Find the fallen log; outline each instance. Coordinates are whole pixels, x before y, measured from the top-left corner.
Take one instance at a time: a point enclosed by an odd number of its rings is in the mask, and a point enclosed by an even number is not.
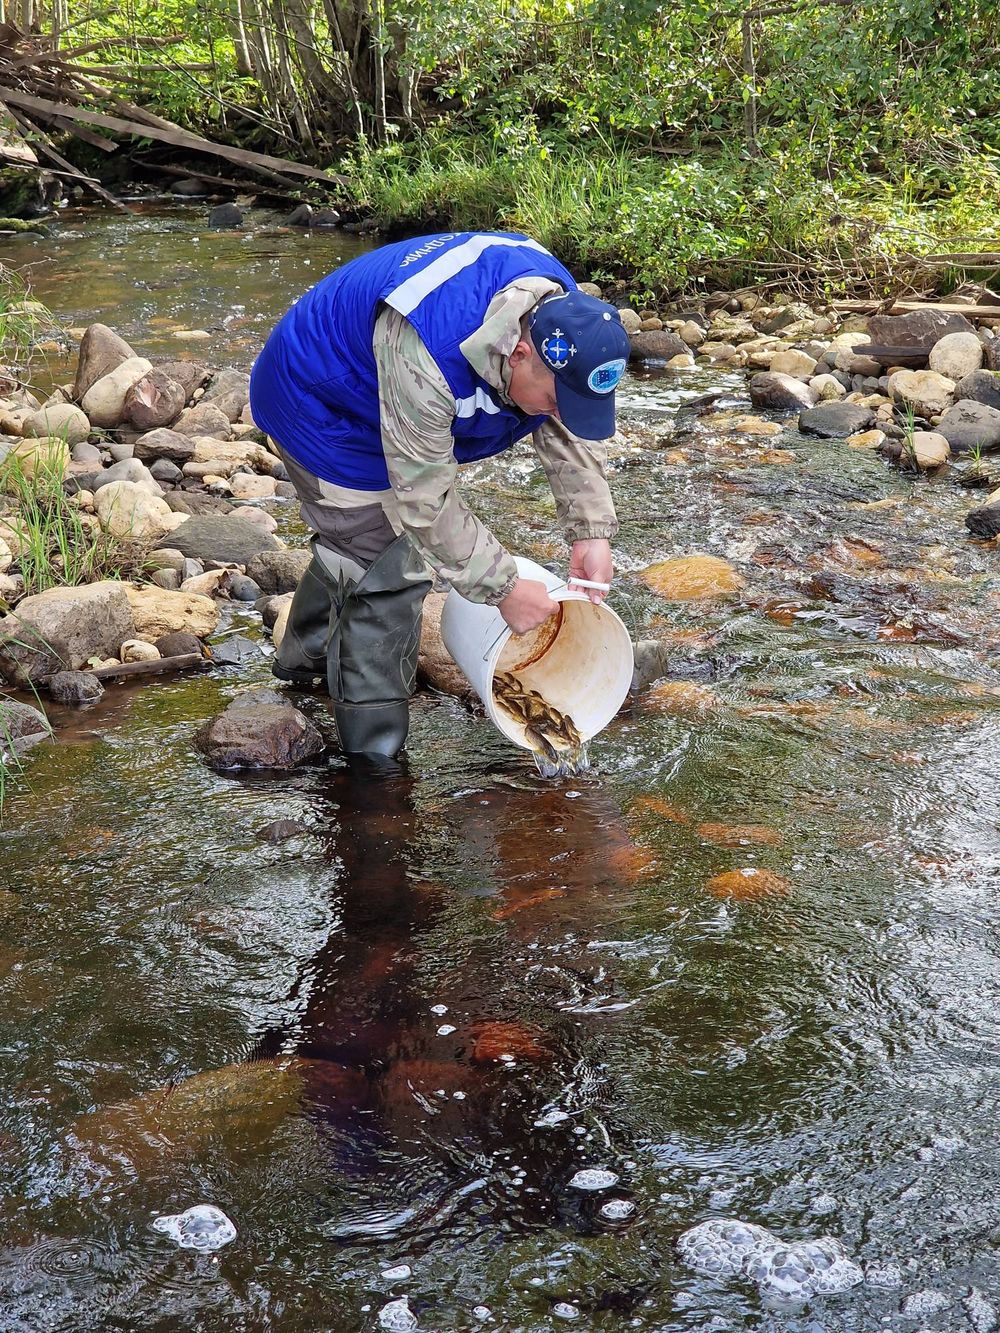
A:
[[[831,303],[831,309],[838,314],[858,313],[863,314],[902,314],[914,311],[931,310],[945,314],[961,314],[970,318],[997,319],[1000,315],[1000,309],[995,305],[990,305],[919,301],[908,301],[849,300]]]
[[[187,653],[159,659],[113,664],[89,668],[89,673],[100,679],[110,679],[152,675],[159,674],[170,671],[211,666],[211,660],[198,653]]]
[[[283,179],[276,175],[272,178],[279,182],[279,187],[270,186],[262,187],[259,182],[239,181],[183,167],[155,163],[133,156],[133,162],[148,169],[181,178],[191,178],[237,191],[253,190],[267,196],[301,202],[301,187],[293,181]]]
[[[7,106],[7,111],[24,130],[33,135],[39,149],[44,156],[57,163],[62,168],[64,173],[77,181],[119,210],[131,215],[136,211],[120,201],[92,178],[79,171],[53,147],[44,133]],[[0,108],[5,104],[0,100]]]
[[[11,89],[0,88],[0,96],[6,103],[31,112],[53,115],[136,137],[156,139],[172,146],[222,158],[256,170],[261,169],[298,175],[332,186],[342,186],[348,183],[346,177],[330,174],[304,164],[215,143],[176,127],[169,130],[153,125],[93,112],[66,102],[56,102]]]

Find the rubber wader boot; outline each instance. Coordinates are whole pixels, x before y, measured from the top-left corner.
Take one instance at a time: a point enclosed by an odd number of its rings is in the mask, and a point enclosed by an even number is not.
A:
[[[283,637],[272,662],[272,674],[278,678],[309,688],[318,678],[325,683],[327,674],[327,651],[331,630],[331,619],[335,612],[331,594],[338,581],[316,555],[318,545],[315,539],[312,544],[313,557],[294,593]],[[353,567],[354,581],[363,574],[363,567],[325,550],[327,561],[337,561]]]
[[[415,685],[423,600],[431,586],[424,563],[406,537],[401,535],[386,548],[353,585],[333,592],[335,610],[327,652],[327,681],[343,752],[394,757],[404,746],[408,732],[409,714],[408,701]],[[354,565],[316,547],[318,557],[331,573],[335,562]]]

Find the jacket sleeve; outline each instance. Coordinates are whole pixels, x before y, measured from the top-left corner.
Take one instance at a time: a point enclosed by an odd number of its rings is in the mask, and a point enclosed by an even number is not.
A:
[[[568,542],[589,538],[610,538],[615,536],[619,526],[605,472],[607,451],[606,442],[584,441],[573,435],[557,419],[549,418],[533,434],[533,443],[555,499],[557,516]]]
[[[475,602],[496,604],[512,590],[518,574],[512,557],[462,500],[457,485],[458,467],[453,451],[454,398],[440,370],[411,325],[395,311],[386,308],[376,321],[373,342],[378,378],[381,433],[388,474],[397,503],[399,524],[429,565],[463,595]]]

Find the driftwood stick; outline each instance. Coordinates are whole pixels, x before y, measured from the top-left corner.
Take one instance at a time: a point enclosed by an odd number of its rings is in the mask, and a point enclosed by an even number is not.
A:
[[[198,653],[188,653],[163,658],[102,666],[89,669],[89,673],[100,679],[111,679],[155,675],[172,671],[210,665],[210,660]]]
[[[131,215],[137,210],[130,208],[112,195],[92,178],[78,171],[73,165],[54,149],[43,132],[8,106],[8,112],[25,132],[31,134],[43,155],[58,163],[65,173],[76,179],[100,197],[124,213]],[[0,100],[0,107],[5,104]]]

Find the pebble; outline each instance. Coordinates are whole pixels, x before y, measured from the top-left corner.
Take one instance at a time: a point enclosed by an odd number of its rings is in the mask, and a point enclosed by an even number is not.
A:
[[[381,1271],[380,1275],[382,1279],[393,1283],[408,1280],[412,1275],[412,1270],[410,1266],[405,1264],[400,1264]]]

